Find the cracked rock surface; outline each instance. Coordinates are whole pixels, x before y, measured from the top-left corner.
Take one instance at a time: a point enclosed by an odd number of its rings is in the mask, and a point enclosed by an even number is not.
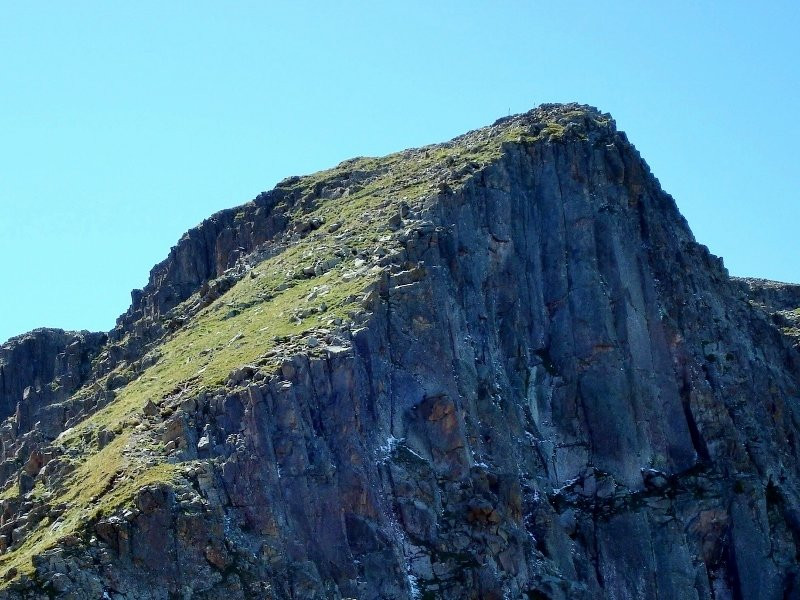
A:
[[[290,178],[245,206],[217,214],[183,237],[108,335],[40,330],[0,346],[0,400],[4,490],[0,506],[0,598],[218,599],[251,598],[298,599],[771,599],[800,598],[800,346],[800,286],[729,277],[721,261],[696,241],[676,206],[611,118],[589,106],[548,104],[445,143],[378,159],[353,159],[324,174]]]

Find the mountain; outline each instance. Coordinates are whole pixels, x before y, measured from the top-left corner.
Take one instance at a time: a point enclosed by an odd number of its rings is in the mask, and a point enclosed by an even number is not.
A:
[[[721,261],[696,242],[685,220],[610,116],[588,106],[548,104],[440,144],[377,158],[357,158],[311,176],[290,177],[243,206],[217,213],[183,236],[108,334],[37,330],[0,346],[0,499],[0,598],[145,599],[634,599],[800,599],[800,286],[729,276]]]

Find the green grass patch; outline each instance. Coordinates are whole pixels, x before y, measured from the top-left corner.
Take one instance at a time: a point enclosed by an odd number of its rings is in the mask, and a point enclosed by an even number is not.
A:
[[[177,332],[160,347],[161,358],[137,379],[120,389],[115,400],[60,436],[57,442],[74,453],[75,469],[49,498],[51,504],[68,506],[56,524],[44,522],[32,531],[22,545],[0,557],[0,574],[14,567],[20,573],[30,573],[33,569],[31,558],[52,547],[63,537],[78,533],[87,523],[117,510],[132,500],[137,490],[148,484],[173,480],[177,466],[163,462],[153,466],[144,465],[131,449],[149,440],[139,438],[132,444],[134,424],[141,418],[143,408],[149,399],[157,405],[177,388],[185,388],[191,393],[219,387],[236,367],[258,361],[284,337],[300,335],[323,326],[333,318],[345,319],[371,280],[366,274],[344,282],[341,273],[352,265],[346,263],[316,278],[286,281],[285,270],[295,270],[303,260],[304,248],[300,245],[257,266],[254,277],[246,276],[224,295],[197,314],[189,324]],[[298,307],[324,303],[329,309],[297,321],[293,316]],[[93,439],[101,428],[120,432],[106,447],[98,451]],[[12,485],[3,492],[3,498],[18,496],[17,485]],[[228,316],[232,305],[241,307],[235,316]],[[318,293],[313,301],[305,301],[315,287]],[[158,460],[160,453],[153,448],[152,457]]]
[[[144,466],[126,457],[131,434],[125,434],[118,437],[102,450],[86,458],[69,477],[60,494],[51,499],[54,503],[66,505],[66,509],[55,522],[43,521],[30,533],[22,545],[0,556],[0,578],[13,568],[20,574],[31,574],[34,570],[32,558],[55,546],[65,536],[80,535],[87,524],[95,522],[98,518],[109,515],[130,502],[138,490],[152,483],[171,482],[177,474],[177,466],[165,462],[154,466]]]
[[[62,434],[54,444],[75,467],[52,491],[37,482],[36,497],[54,506],[67,506],[55,523],[41,521],[20,546],[0,557],[0,574],[14,567],[20,573],[32,572],[32,557],[54,547],[65,535],[85,535],[86,525],[127,505],[144,485],[175,481],[182,467],[167,462],[163,447],[135,428],[148,401],[158,404],[177,392],[189,395],[220,388],[238,366],[256,363],[266,370],[276,366],[272,352],[291,338],[297,339],[338,319],[347,321],[352,311],[360,309],[360,299],[379,276],[372,270],[357,269],[353,252],[369,252],[379,243],[390,251],[395,243],[388,234],[387,220],[396,214],[402,201],[415,206],[422,198],[440,193],[440,182],[456,189],[479,169],[501,158],[506,144],[563,137],[565,126],[553,121],[533,138],[526,127],[517,123],[472,132],[445,144],[396,153],[382,158],[361,157],[313,175],[286,180],[280,187],[294,191],[291,215],[295,220],[318,217],[324,224],[256,266],[221,297],[199,311],[158,346],[158,361],[115,392],[114,400]],[[125,365],[77,393],[75,399],[89,398],[112,377],[121,375],[136,376],[131,367]],[[340,263],[323,274],[306,278],[303,269],[336,256]],[[196,294],[171,312],[175,315],[188,314],[200,299]],[[117,434],[104,448],[98,450],[97,433],[104,428]],[[245,205],[235,214],[234,223],[246,222],[250,209]],[[19,496],[16,484],[0,493],[0,500]],[[326,232],[333,222],[341,226],[333,233]]]
[[[347,313],[357,307],[352,296],[357,296],[368,286],[370,278],[362,275],[344,283],[341,274],[347,263],[319,277],[287,281],[284,272],[301,267],[292,257],[302,253],[299,246],[289,252],[289,256],[280,255],[256,267],[257,278],[246,276],[227,293],[196,315],[189,324],[177,332],[160,347],[161,356],[156,364],[144,371],[141,376],[118,391],[116,399],[109,405],[98,411],[64,434],[60,441],[67,445],[76,442],[90,428],[116,429],[142,410],[148,400],[158,404],[177,389],[198,390],[220,387],[236,367],[256,362],[279,343],[280,338],[300,335],[324,325],[333,318],[347,319]],[[299,307],[315,307],[323,303],[329,308],[324,312],[313,314],[299,322],[292,317]],[[305,300],[315,288],[330,288],[309,303]],[[281,283],[291,285],[286,289],[277,291]]]

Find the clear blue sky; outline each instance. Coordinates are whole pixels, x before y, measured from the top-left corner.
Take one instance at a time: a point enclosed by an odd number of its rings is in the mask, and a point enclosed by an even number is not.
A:
[[[800,133],[800,2],[789,2],[543,2],[466,1],[338,2],[0,2],[0,254],[3,266],[0,293],[0,340],[38,326],[108,330],[130,302],[129,289],[144,286],[150,268],[164,257],[183,232],[217,210],[246,202],[284,177],[322,169],[355,155],[376,155],[443,140],[543,102],[577,100],[611,112],[680,206],[699,240],[723,257],[732,273],[800,282],[800,173],[798,155]]]

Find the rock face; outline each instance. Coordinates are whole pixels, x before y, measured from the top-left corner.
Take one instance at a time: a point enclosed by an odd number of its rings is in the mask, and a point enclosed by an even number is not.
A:
[[[800,285],[750,278],[733,278],[733,282],[739,285],[743,290],[749,301],[769,314],[773,323],[778,326],[785,335],[795,340],[795,347],[800,349],[800,300]]]
[[[609,116],[582,105],[546,105],[443,144],[377,159],[356,159],[322,174],[286,180],[248,205],[216,215],[182,238],[108,336],[37,332],[1,347],[4,458],[10,464],[0,523],[5,598],[225,598],[562,599],[587,598],[800,599],[800,439],[800,354],[793,328],[800,301],[798,286],[729,278],[721,261],[696,242],[674,203]],[[22,447],[18,431],[42,429],[40,411],[71,410],[15,459],[5,451]],[[41,390],[56,380],[62,393],[33,403],[23,389]]]
[[[85,383],[91,371],[91,360],[95,357],[106,340],[105,334],[82,332],[67,332],[55,329],[38,329],[27,334],[13,338],[0,346],[0,419],[5,419],[16,412],[36,414],[45,405],[64,400]],[[24,397],[32,400],[34,395],[42,400],[36,406],[29,409],[25,406]]]
[[[0,419],[4,420],[0,433],[2,444],[0,451],[0,481],[6,483],[10,477],[20,475],[23,489],[33,481],[18,469],[35,449],[52,440],[63,430],[65,421],[70,417],[69,411],[65,411],[64,402],[89,379],[92,369],[91,362],[107,339],[105,334],[82,332],[67,332],[55,329],[38,329],[27,334],[13,338],[0,347]]]

